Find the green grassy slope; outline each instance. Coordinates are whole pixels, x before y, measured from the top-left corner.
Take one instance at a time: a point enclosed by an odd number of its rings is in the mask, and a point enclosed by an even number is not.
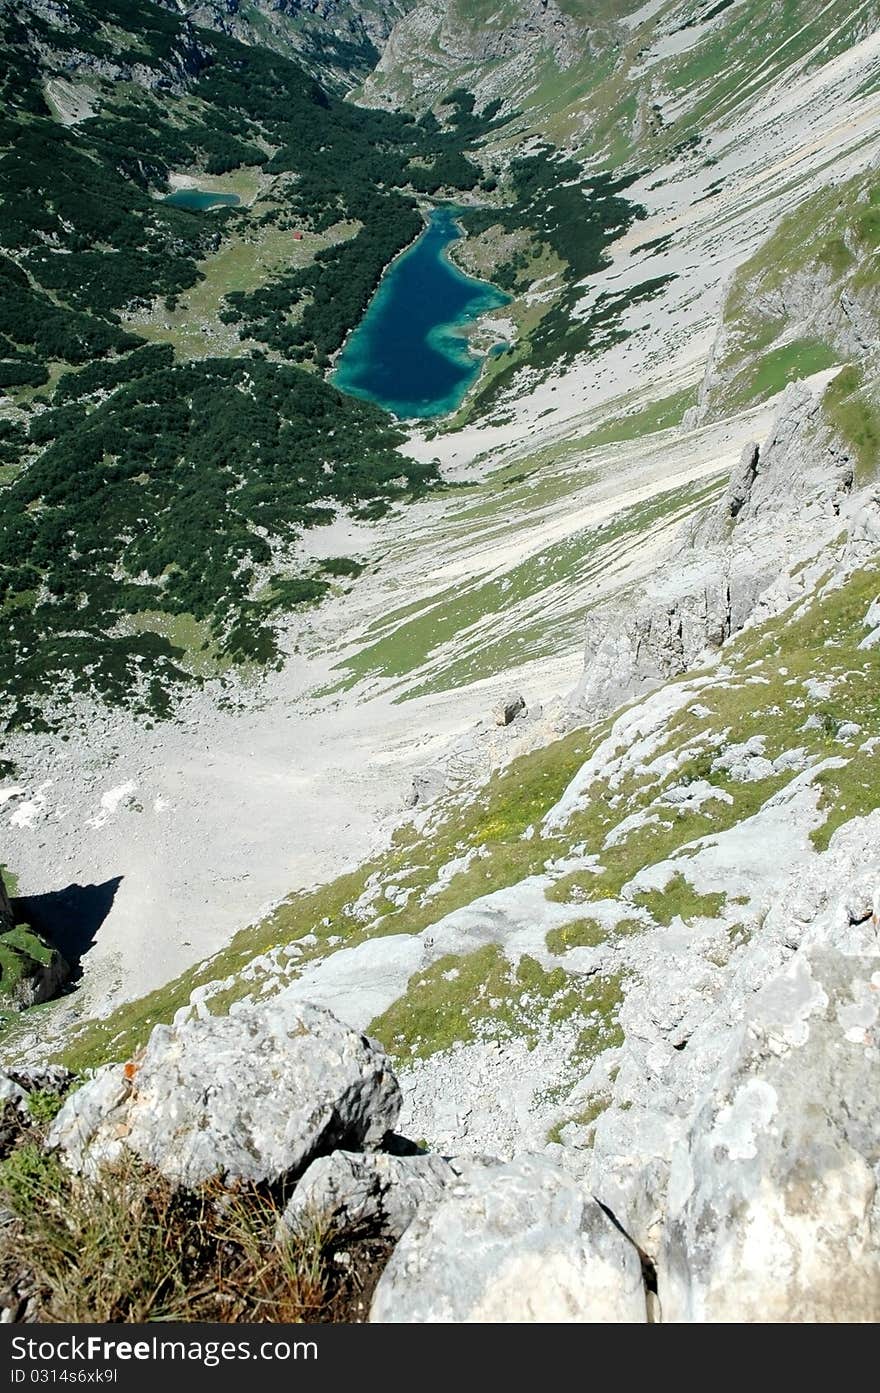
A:
[[[757,252],[737,269],[727,296],[704,399],[706,414],[716,417],[763,400],[781,390],[790,381],[841,362],[864,357],[880,319],[880,173],[875,170],[818,192],[784,220]],[[867,364],[863,371],[865,386],[878,375]]]
[[[627,766],[636,715],[588,726],[516,760],[470,797],[439,804],[422,830],[404,826],[387,853],[327,886],[293,897],[262,922],[241,932],[223,952],[154,993],[76,1031],[62,1055],[75,1068],[130,1056],[154,1025],[185,1006],[193,989],[208,986],[209,1010],[223,1013],[233,1001],[282,986],[326,956],[383,934],[416,934],[463,906],[536,876],[565,927],[550,933],[540,951],[509,959],[503,948],[504,916],[498,917],[500,940],[452,962],[442,957],[416,976],[371,1028],[399,1060],[430,1053],[487,1029],[501,1037],[534,1033],[553,1021],[580,1021],[577,1066],[615,1040],[615,1018],[624,984],[618,973],[584,979],[567,955],[585,944],[619,943],[678,917],[716,917],[726,943],[750,912],[721,893],[696,893],[687,870],[694,841],[739,825],[830,755],[835,761],[814,780],[820,809],[812,841],[819,850],[843,821],[876,808],[880,793],[880,718],[877,649],[861,649],[867,610],[878,593],[877,568],[858,572],[840,587],[817,591],[806,602],[743,635],[726,649],[724,669],[669,685],[659,715],[641,723],[652,739],[639,768]],[[761,735],[767,766],[761,777],[743,782],[713,763],[720,753]],[[584,767],[596,770],[567,816],[552,825],[543,820]],[[662,862],[671,864],[662,890],[646,892],[630,884],[639,873]],[[710,785],[708,799],[668,801],[669,790]],[[832,694],[812,694],[808,683],[820,673]],[[773,768],[770,762],[796,748],[799,758]]]

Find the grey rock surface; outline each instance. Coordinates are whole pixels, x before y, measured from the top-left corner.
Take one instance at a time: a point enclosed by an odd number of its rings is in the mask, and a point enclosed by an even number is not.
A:
[[[437,1205],[418,1212],[397,1246],[377,1286],[370,1314],[371,1322],[437,1323],[646,1322],[647,1310],[640,1258],[632,1244],[573,1180],[543,1157],[523,1156],[503,1165],[476,1170],[448,1187]]]
[[[446,776],[444,770],[439,767],[428,767],[414,775],[411,788],[405,800],[405,807],[424,807],[433,802],[444,790],[446,783]]]
[[[316,1220],[325,1222],[336,1232],[364,1230],[399,1239],[418,1209],[437,1202],[448,1184],[459,1173],[442,1157],[434,1154],[405,1156],[337,1151],[312,1162],[300,1181],[280,1221],[287,1231],[295,1232]]]
[[[732,946],[707,923],[704,933],[669,931],[637,941],[636,974],[619,1013],[626,1040],[615,1056],[616,1076],[610,1085],[599,1059],[567,1104],[568,1115],[586,1107],[596,1092],[611,1096],[595,1125],[588,1178],[593,1191],[612,1207],[637,1242],[656,1258],[663,1242],[672,1159],[685,1144],[696,1117],[741,1044],[743,1026],[763,1010],[760,994],[809,952],[824,950],[869,959],[880,952],[874,905],[880,902],[880,810],[853,820],[834,833],[828,851],[780,877],[775,867],[781,845],[779,827],[799,816],[796,803],[781,801],[773,823],[762,817],[737,829],[728,851],[710,844],[690,861],[690,874],[703,884],[731,883],[732,867],[759,844],[768,847],[768,891],[751,886],[755,907],[751,930]]]
[[[492,714],[494,722],[497,726],[508,726],[520,715],[526,711],[526,700],[520,693],[510,693],[501,699],[493,708]]]
[[[312,1159],[340,1147],[375,1149],[394,1125],[400,1109],[400,1091],[385,1055],[376,1044],[339,1022],[329,1011],[288,1000],[242,1009],[230,1016],[188,1021],[177,1027],[156,1026],[141,1059],[108,1068],[67,1101],[52,1126],[48,1144],[60,1148],[72,1169],[92,1173],[127,1147],[174,1181],[191,1187],[215,1177],[227,1181],[274,1182],[300,1175]]]
[[[26,1111],[28,1094],[26,1089],[13,1077],[5,1071],[0,1070],[0,1104],[11,1104],[20,1112]]]
[[[743,449],[739,461],[731,473],[725,501],[730,518],[735,518],[741,511],[748,499],[757,474],[759,455],[759,448],[756,442],[749,442]]]
[[[399,100],[404,90],[417,95],[420,104],[427,105],[449,92],[454,78],[467,74],[468,90],[475,93],[478,110],[494,97],[516,106],[540,61],[551,62],[556,70],[565,70],[591,50],[595,16],[588,22],[553,0],[521,0],[507,11],[501,9],[488,23],[485,14],[468,16],[464,8],[451,6],[444,0],[425,0],[405,7],[408,12],[394,25],[376,68],[364,84],[359,97],[365,105],[383,105]]]
[[[833,950],[817,949],[797,956],[788,969],[761,990],[728,1064],[714,1080],[687,1136],[673,1153],[666,1222],[658,1269],[664,1321],[877,1321],[880,1317],[880,1205],[877,1198],[880,1157],[877,1100],[880,1077],[880,958],[849,958]]]
[[[21,1111],[27,1111],[27,1101],[30,1094],[36,1092],[53,1094],[59,1096],[63,1094],[73,1081],[74,1075],[67,1069],[59,1065],[49,1065],[26,1069],[0,1070],[0,1100],[13,1102]]]
[[[814,554],[840,530],[842,509],[854,486],[854,466],[849,452],[824,419],[820,399],[796,382],[783,392],[768,438],[760,448],[750,441],[732,470],[726,491],[716,504],[683,526],[681,551],[652,574],[624,608],[617,599],[591,610],[586,622],[584,674],[573,696],[573,706],[598,717],[684,673],[714,653],[762,609],[762,618],[778,612],[795,597],[781,582],[796,559]]]

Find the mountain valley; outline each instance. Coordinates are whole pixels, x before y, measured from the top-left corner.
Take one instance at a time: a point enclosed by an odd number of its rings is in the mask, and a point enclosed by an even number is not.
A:
[[[0,0],[6,96],[0,126],[0,678],[2,682],[0,972],[6,1100],[27,1110],[25,1071],[66,1097],[49,1142],[77,1170],[117,1133],[162,1174],[163,1078],[199,1116],[180,1041],[211,1071],[240,1029],[272,1041],[288,1016],[323,1048],[335,1028],[368,1038],[359,1078],[397,1078],[402,1105],[375,1084],[375,1139],[359,1125],[251,1173],[234,1147],[236,1120],[207,1118],[219,1175],[335,1196],[384,1166],[388,1128],[417,1143],[428,1200],[392,1232],[395,1247],[375,1294],[372,1320],[495,1321],[522,1288],[521,1320],[877,1320],[880,1267],[876,1108],[880,858],[880,33],[878,5],[803,0],[566,0],[193,4],[179,0]],[[340,389],[339,365],[376,294],[439,207],[456,218],[450,265],[495,293],[449,335],[475,371],[459,406],[407,416]],[[557,1231],[534,1273],[516,1235],[553,1195],[571,1211],[594,1196],[637,1250],[618,1253],[580,1216],[577,1261]],[[520,1202],[496,1255],[489,1157]],[[192,212],[165,201],[175,188],[238,196],[238,202]],[[455,1275],[459,1221],[475,1235],[473,1289]]]

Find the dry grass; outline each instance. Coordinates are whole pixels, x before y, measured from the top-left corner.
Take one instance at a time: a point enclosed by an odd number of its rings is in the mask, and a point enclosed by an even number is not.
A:
[[[69,1175],[56,1156],[44,1152],[39,1129],[25,1126],[0,1167],[0,1202],[9,1213],[0,1231],[0,1301],[10,1314],[5,1319],[63,1323],[181,1321],[302,1323],[365,1319],[373,1286],[389,1253],[386,1244],[366,1237],[345,1244],[317,1219],[310,1230],[277,1242],[276,1232],[284,1197],[250,1187],[231,1192],[214,1183],[192,1192],[175,1187],[133,1157],[105,1171],[94,1184]]]

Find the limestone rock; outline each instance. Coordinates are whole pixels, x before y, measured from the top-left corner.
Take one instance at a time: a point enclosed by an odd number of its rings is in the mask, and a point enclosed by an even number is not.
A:
[[[400,6],[408,12],[395,24],[376,67],[361,89],[360,99],[367,106],[399,105],[405,90],[424,108],[443,98],[459,80],[466,78],[468,90],[474,93],[478,111],[494,98],[504,101],[511,109],[522,105],[521,97],[541,63],[548,63],[561,72],[595,49],[592,37],[597,19],[576,16],[555,0],[522,0],[488,20],[484,14],[467,16],[466,7],[449,5],[445,0],[420,0],[414,5]]]
[[[880,1209],[877,1178],[880,1159],[877,1100],[880,1077],[880,957],[850,958],[827,948],[798,954],[787,969],[761,991],[726,1067],[714,1079],[686,1137],[673,1153],[665,1231],[657,1270],[664,1321],[877,1321],[880,1317]]]
[[[131,1092],[127,1066],[112,1064],[101,1067],[88,1083],[68,1098],[52,1124],[47,1137],[47,1148],[52,1149],[61,1148],[66,1164],[74,1171],[93,1175],[101,1163],[117,1161],[122,1153],[127,1127],[124,1109]]]
[[[688,670],[707,649],[715,649],[740,628],[753,607],[764,579],[747,561],[732,571],[723,558],[709,555],[689,565],[678,564],[652,580],[651,589],[622,615],[618,600],[597,608],[588,618],[585,639],[585,669],[574,700],[593,715],[603,713],[636,696],[646,693]]]
[[[0,1069],[0,1104],[10,1104],[20,1112],[26,1111],[28,1092],[12,1075]]]
[[[376,1289],[370,1315],[372,1322],[433,1323],[646,1322],[647,1311],[640,1259],[634,1247],[572,1179],[541,1156],[524,1156],[502,1165],[477,1170],[448,1186],[438,1204],[418,1212],[397,1246]]]
[[[765,738],[761,736],[756,736],[745,742],[727,746],[722,753],[712,762],[711,773],[726,772],[731,779],[737,782],[752,782],[768,778],[774,773],[774,766],[764,755]]]
[[[820,399],[797,382],[784,390],[766,442],[760,448],[750,441],[733,470],[724,497],[686,523],[680,535],[682,547],[647,580],[624,608],[617,599],[595,607],[586,620],[584,673],[574,695],[574,704],[594,717],[608,713],[618,705],[648,692],[705,660],[759,612],[767,619],[790,604],[799,589],[785,584],[793,561],[814,554],[840,532],[841,511],[854,483],[853,460],[824,417]]]
[[[728,929],[707,922],[703,931],[669,929],[638,939],[638,968],[621,1005],[619,1019],[625,1042],[614,1057],[616,1076],[611,1086],[597,1061],[564,1107],[568,1117],[583,1109],[592,1089],[611,1094],[611,1102],[596,1121],[588,1177],[592,1190],[625,1219],[628,1232],[654,1257],[661,1250],[672,1156],[687,1137],[715,1079],[727,1067],[760,994],[804,952],[827,947],[856,958],[880,952],[874,905],[880,904],[880,809],[843,825],[833,834],[827,851],[802,861],[790,847],[809,835],[814,796],[808,783],[791,796],[777,795],[762,813],[715,839],[711,837],[687,863],[686,875],[706,891],[726,883],[731,897],[742,889],[752,899],[753,910],[730,908],[728,920],[742,914],[751,927],[731,953],[720,951]],[[786,836],[803,819],[805,827],[786,848]],[[752,865],[745,881],[737,880],[742,865]],[[766,857],[759,879],[759,854]]]
[[[731,518],[735,518],[747,501],[757,474],[759,457],[759,448],[756,442],[749,442],[743,449],[739,461],[731,473],[726,496],[726,505]]]
[[[314,1158],[338,1148],[378,1147],[397,1119],[401,1100],[397,1082],[380,1047],[338,1021],[328,1010],[280,998],[265,1005],[244,1008],[229,1016],[189,1020],[176,1027],[156,1026],[141,1059],[106,1069],[65,1103],[50,1132],[49,1145],[61,1148],[71,1169],[92,1173],[127,1147],[174,1181],[191,1187],[212,1178],[270,1183],[299,1176]]]
[[[65,1067],[58,1065],[46,1065],[27,1069],[0,1070],[0,1100],[11,1101],[22,1111],[27,1111],[27,1100],[32,1092],[48,1093],[60,1096],[65,1092],[73,1081],[74,1075]]]
[[[433,766],[420,771],[414,775],[410,791],[405,800],[405,807],[424,807],[433,802],[444,790],[446,782],[446,777],[443,769]]]
[[[493,708],[493,719],[497,726],[508,726],[520,715],[526,711],[526,701],[520,693],[511,693],[500,700]]]
[[[436,1203],[447,1185],[459,1173],[439,1155],[396,1156],[385,1153],[359,1153],[337,1151],[313,1161],[301,1179],[282,1216],[283,1228],[294,1232],[316,1218],[329,1223],[336,1232],[363,1230],[399,1239],[420,1206]]]

